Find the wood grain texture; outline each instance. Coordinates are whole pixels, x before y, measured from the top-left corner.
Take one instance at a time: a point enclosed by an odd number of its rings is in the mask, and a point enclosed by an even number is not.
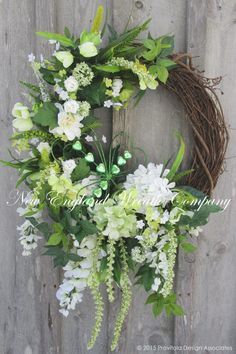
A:
[[[190,345],[227,345],[233,347],[233,353],[236,349],[235,325],[236,317],[234,307],[236,295],[236,280],[232,273],[236,266],[235,255],[236,247],[233,215],[235,215],[235,170],[236,166],[235,157],[235,114],[236,110],[234,86],[236,46],[236,1],[188,1],[188,47],[194,55],[202,54],[197,60],[200,68],[204,69],[207,77],[223,76],[221,88],[224,93],[221,98],[231,138],[226,160],[225,172],[222,176],[214,194],[215,199],[226,198],[232,200],[230,206],[221,214],[212,217],[210,222],[201,235],[198,243],[199,249],[196,255],[184,259],[183,255],[180,256],[178,267],[178,291],[181,295],[182,303],[186,310],[186,317],[176,319],[175,326],[175,345],[185,344]],[[206,349],[202,353],[210,353]]]
[[[178,144],[174,134],[179,131],[183,134],[186,140],[188,139],[188,128],[185,121],[183,109],[176,98],[161,87],[153,93],[150,89],[138,105],[134,109],[131,105],[127,110],[113,113],[113,135],[125,130],[129,138],[124,139],[127,146],[131,145],[143,149],[147,156],[149,161],[158,162],[162,162],[168,159],[177,148]],[[175,33],[176,51],[185,51],[186,41],[186,1],[154,1],[148,0],[140,2],[134,1],[124,2],[114,2],[113,13],[114,25],[115,29],[119,31],[123,30],[130,16],[130,26],[140,23],[151,17],[150,32],[156,37],[169,32]],[[134,296],[132,305],[119,346],[119,353],[136,353],[138,345],[146,346],[146,352],[154,352],[148,349],[148,345],[159,345],[161,346],[173,344],[174,324],[174,319],[167,319],[165,315],[154,319],[151,312],[151,307],[144,306],[147,296],[147,294],[136,286],[134,289]],[[135,165],[144,161],[144,155],[137,151],[135,154]],[[167,353],[172,352],[167,350],[159,350],[158,353]]]
[[[58,307],[55,301],[55,288],[58,284],[58,273],[54,270],[50,260],[40,256],[42,250],[37,250],[34,257],[25,258],[21,256],[22,249],[17,238],[16,226],[24,222],[17,217],[16,208],[19,204],[7,207],[6,203],[9,199],[9,194],[14,188],[17,176],[9,169],[1,169],[0,180],[1,185],[0,194],[1,201],[0,206],[1,219],[0,278],[0,354],[24,353],[28,354],[57,353],[60,345],[60,323],[58,313]],[[54,22],[54,1],[40,1],[22,0],[19,7],[16,2],[2,0],[0,4],[0,14],[1,56],[2,60],[0,69],[1,73],[1,139],[1,158],[7,158],[8,138],[12,132],[10,115],[13,104],[18,101],[25,101],[18,83],[20,79],[27,80],[32,80],[32,72],[28,65],[27,55],[32,52],[39,55],[38,42],[34,33],[38,25],[46,30],[53,30]]]
[[[7,158],[6,148],[12,131],[10,114],[13,104],[18,101],[24,101],[18,81],[22,79],[32,81],[32,74],[27,62],[27,55],[32,52],[46,55],[54,50],[44,41],[34,36],[35,30],[62,31],[66,25],[77,35],[84,26],[88,28],[98,5],[107,3],[110,18],[118,31],[123,30],[130,16],[130,27],[152,16],[150,30],[154,36],[175,32],[176,51],[188,51],[201,58],[195,58],[195,62],[210,76],[223,75],[222,89],[224,93],[222,101],[227,121],[230,127],[231,139],[226,164],[226,172],[221,178],[215,194],[216,198],[232,198],[232,203],[223,214],[213,217],[198,241],[199,251],[194,255],[185,256],[181,253],[178,258],[176,287],[179,300],[186,309],[186,317],[167,320],[165,316],[153,320],[150,306],[143,307],[147,295],[138,287],[134,288],[134,299],[116,352],[121,354],[154,353],[147,350],[137,351],[137,345],[231,345],[236,352],[236,340],[235,331],[236,317],[234,309],[236,298],[236,282],[233,272],[236,266],[235,254],[236,246],[234,238],[236,181],[234,177],[236,170],[235,156],[236,126],[234,117],[236,113],[235,93],[236,21],[236,0],[145,0],[141,1],[85,0],[22,0],[18,3],[13,0],[0,0],[0,41],[2,60],[0,71],[1,82],[0,135],[0,158]],[[42,249],[35,250],[36,257],[22,258],[16,227],[22,222],[16,213],[16,205],[7,207],[6,203],[10,200],[9,193],[13,190],[17,176],[9,169],[2,169],[0,176],[0,311],[0,354],[109,354],[116,314],[120,305],[120,294],[115,304],[109,305],[105,296],[105,313],[101,334],[93,350],[87,351],[86,344],[92,328],[94,316],[93,302],[89,291],[85,294],[83,304],[65,320],[59,315],[55,292],[61,278],[48,258],[40,256]],[[137,107],[113,113],[113,135],[125,129],[134,145],[144,150],[149,160],[155,162],[166,160],[178,147],[174,132],[181,131],[188,145],[186,164],[191,156],[190,134],[184,118],[184,112],[177,99],[160,87],[157,92],[149,91]],[[111,112],[102,109],[97,112],[103,123],[103,132],[110,140],[112,124]],[[143,155],[137,151],[135,165],[143,160]],[[172,352],[159,350],[161,354]]]

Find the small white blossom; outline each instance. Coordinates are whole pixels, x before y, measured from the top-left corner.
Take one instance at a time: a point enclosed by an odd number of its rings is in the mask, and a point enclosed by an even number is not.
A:
[[[94,138],[92,136],[88,135],[85,137],[85,140],[88,142],[93,142],[94,140]]]
[[[102,141],[105,145],[107,143],[107,139],[106,136],[103,135],[102,137]]]
[[[112,106],[113,106],[113,102],[111,100],[108,100],[104,101],[104,107],[109,108]]]
[[[28,60],[31,64],[32,63],[34,62],[36,57],[34,57],[36,56],[32,53],[28,55]]]
[[[137,228],[142,229],[145,225],[144,221],[142,220],[138,220],[137,223]]]

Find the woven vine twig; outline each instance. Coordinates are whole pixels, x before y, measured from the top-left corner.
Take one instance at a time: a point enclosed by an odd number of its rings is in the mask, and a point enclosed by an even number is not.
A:
[[[165,86],[169,91],[173,92],[178,96],[185,108],[187,118],[192,128],[194,141],[192,167],[193,171],[186,180],[186,183],[201,190],[209,195],[211,195],[214,188],[223,169],[223,165],[229,137],[221,105],[214,88],[221,82],[221,78],[211,79],[205,77],[197,70],[192,65],[191,57],[187,54],[180,54],[172,58],[177,62],[177,67],[170,71],[168,80]],[[188,58],[188,63],[184,62]]]

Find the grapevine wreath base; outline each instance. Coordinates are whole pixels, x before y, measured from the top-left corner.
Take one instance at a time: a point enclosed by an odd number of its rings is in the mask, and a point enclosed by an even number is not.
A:
[[[111,349],[115,349],[132,300],[133,286],[142,286],[148,293],[147,304],[151,304],[154,316],[159,315],[164,309],[167,315],[181,315],[185,312],[176,302],[176,296],[173,291],[174,269],[178,247],[187,252],[194,252],[195,246],[189,241],[198,235],[201,226],[207,223],[209,214],[222,210],[202,193],[211,194],[221,171],[228,138],[221,107],[214,90],[217,80],[209,80],[193,69],[189,57],[173,54],[173,36],[162,36],[154,40],[149,33],[148,38],[137,40],[138,36],[146,29],[149,21],[118,35],[112,27],[104,25],[101,31],[103,8],[99,6],[91,29],[83,31],[77,39],[66,27],[64,35],[46,32],[37,33],[56,46],[50,59],[42,58],[38,63],[33,53],[28,56],[37,80],[36,84],[21,82],[28,90],[28,106],[17,102],[12,110],[13,120],[12,144],[17,154],[24,153],[24,157],[12,155],[12,162],[2,161],[5,165],[18,169],[20,176],[16,186],[24,182],[31,192],[25,202],[25,207],[18,208],[18,213],[26,219],[18,229],[24,256],[31,255],[44,234],[46,254],[53,257],[55,267],[63,267],[64,278],[56,294],[60,304],[60,312],[66,316],[82,301],[84,288],[90,288],[95,304],[95,321],[88,347],[92,349],[101,328],[104,308],[100,285],[105,283],[109,301],[115,301],[114,289],[119,288],[122,294],[121,307],[117,315]],[[95,108],[104,107],[123,110],[130,104],[139,102],[145,91],[157,89],[159,82],[177,95],[184,105],[194,136],[193,165],[189,171],[179,171],[185,150],[185,143],[178,134],[180,146],[175,158],[167,164],[157,164],[139,165],[135,172],[126,170],[135,151],[127,151],[113,141],[108,149],[105,135],[99,140],[95,132],[100,123],[93,113]],[[109,28],[109,44],[104,48],[100,47],[105,28]],[[130,273],[135,273],[136,283],[131,284]],[[52,222],[46,221],[49,213]]]

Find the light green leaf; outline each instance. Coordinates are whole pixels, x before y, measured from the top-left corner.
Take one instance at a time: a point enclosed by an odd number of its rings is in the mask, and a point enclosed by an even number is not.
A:
[[[183,250],[188,253],[192,253],[192,252],[196,251],[197,247],[194,245],[190,243],[186,242],[182,242],[180,245]]]
[[[63,45],[63,46],[68,47],[74,47],[74,45],[73,41],[69,38],[63,35],[57,33],[45,32],[36,32],[37,35],[47,39],[49,40],[53,40],[57,41]]]
[[[161,82],[165,84],[168,78],[169,73],[168,72],[168,71],[165,66],[159,65],[156,66],[156,71],[157,77]]]
[[[184,156],[185,150],[185,144],[183,138],[179,135],[177,135],[180,141],[180,147],[174,162],[167,176],[168,179],[171,180],[173,179],[181,164]]]
[[[114,73],[121,71],[121,68],[119,66],[111,65],[95,65],[94,68],[100,71]]]
[[[61,233],[55,233],[51,235],[47,243],[47,245],[54,246],[58,245],[62,240],[62,238]]]
[[[98,33],[101,27],[103,20],[104,9],[102,5],[101,4],[98,8],[95,16],[93,22],[91,29],[91,32]]]

